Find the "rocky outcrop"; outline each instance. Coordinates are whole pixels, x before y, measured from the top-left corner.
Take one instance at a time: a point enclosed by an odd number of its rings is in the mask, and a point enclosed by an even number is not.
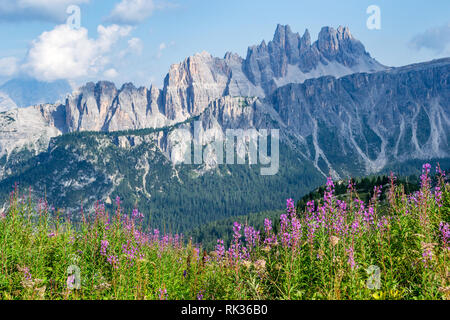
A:
[[[348,28],[340,26],[337,30],[330,27],[325,27],[320,31],[318,40],[312,44],[310,35],[307,29],[302,37],[297,33],[293,33],[289,26],[278,25],[273,40],[266,45],[265,40],[258,46],[253,46],[248,49],[247,57],[243,64],[243,68],[248,78],[254,85],[262,87],[266,94],[270,93],[282,84],[291,83],[300,83],[309,78],[313,78],[323,75],[331,75],[338,77],[356,72],[372,72],[386,69],[368,54],[362,44],[352,36]]]

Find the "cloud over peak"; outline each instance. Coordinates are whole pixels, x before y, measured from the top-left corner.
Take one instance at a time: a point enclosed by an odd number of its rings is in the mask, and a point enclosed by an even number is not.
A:
[[[53,30],[42,33],[38,39],[34,40],[22,66],[23,71],[32,76],[38,79],[48,81],[59,79],[76,79],[82,77],[86,77],[95,75],[102,71],[109,61],[107,54],[108,54],[112,47],[119,39],[128,35],[131,31],[131,27],[124,27],[113,25],[106,27],[99,25],[97,29],[98,35],[97,39],[89,38],[87,29],[83,28],[77,29],[73,29],[66,25],[58,25]]]

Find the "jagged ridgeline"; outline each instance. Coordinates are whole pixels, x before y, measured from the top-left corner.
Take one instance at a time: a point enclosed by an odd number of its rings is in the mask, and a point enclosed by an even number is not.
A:
[[[0,197],[5,201],[16,181],[24,192],[30,187],[35,198],[46,196],[49,203],[73,213],[79,212],[82,203],[86,212],[97,200],[113,206],[116,196],[121,196],[123,208],[131,211],[136,205],[146,216],[147,222],[166,231],[180,232],[206,222],[249,213],[282,208],[287,197],[299,197],[325,182],[325,177],[330,175],[335,179],[375,174],[392,169],[402,175],[408,175],[425,161],[448,167],[450,130],[450,88],[449,84],[450,58],[397,68],[388,68],[377,62],[353,36],[347,28],[323,28],[313,44],[307,30],[303,36],[292,32],[288,26],[278,26],[273,41],[250,47],[245,59],[228,52],[222,60],[205,53],[197,54],[170,68],[162,88],[137,88],[132,84],[125,84],[119,89],[110,82],[89,83],[70,95],[63,104],[50,104],[10,110],[0,113]],[[183,165],[174,160],[181,159],[180,144],[194,138],[194,122],[199,120],[202,133],[211,136],[223,136],[228,129],[280,129],[280,168],[275,176],[261,176],[259,165],[219,165],[209,162],[198,165]],[[184,129],[184,135],[174,129]]]

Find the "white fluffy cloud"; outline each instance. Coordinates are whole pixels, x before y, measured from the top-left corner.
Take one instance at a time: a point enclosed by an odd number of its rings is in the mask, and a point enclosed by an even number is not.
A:
[[[35,20],[57,22],[59,23],[64,21],[67,17],[66,8],[71,5],[77,5],[90,2],[88,0],[0,0],[0,21],[24,21]]]
[[[143,43],[141,39],[135,37],[128,40],[128,47],[120,52],[119,57],[122,58],[123,58],[129,54],[141,55],[143,51]]]
[[[103,76],[107,79],[113,79],[118,77],[119,75],[119,73],[113,68],[111,68],[107,70],[103,73]]]
[[[119,39],[128,35],[131,31],[131,27],[122,27],[115,25],[105,27],[101,25],[97,27],[98,39],[92,39],[88,37],[88,32],[85,28],[73,29],[66,25],[58,25],[53,30],[42,33],[39,38],[33,41],[24,63],[22,67],[25,72],[38,79],[48,81],[59,79],[75,79],[95,75],[102,71],[109,60],[107,55],[111,48]]]
[[[7,57],[3,58],[0,58],[0,76],[11,76],[15,74],[18,70],[18,59],[15,57]]]

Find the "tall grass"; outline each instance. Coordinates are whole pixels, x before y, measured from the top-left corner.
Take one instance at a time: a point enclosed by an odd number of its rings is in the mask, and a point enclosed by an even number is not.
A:
[[[450,188],[444,173],[438,167],[435,182],[430,177],[430,166],[425,164],[421,178],[421,188],[416,194],[406,195],[401,185],[395,186],[395,177],[391,176],[387,203],[381,203],[378,197],[381,186],[376,187],[373,198],[367,203],[360,201],[350,180],[346,201],[335,199],[333,180],[328,179],[326,193],[321,201],[308,203],[305,212],[296,212],[293,201],[288,199],[286,213],[280,216],[280,231],[275,234],[270,220],[266,219],[264,230],[257,231],[251,227],[237,223],[233,224],[234,238],[228,249],[219,239],[215,251],[207,253],[200,247],[183,240],[182,236],[160,234],[158,230],[143,230],[140,225],[143,215],[136,209],[129,215],[124,214],[116,198],[116,212],[107,212],[100,203],[88,217],[81,213],[81,222],[76,223],[56,212],[43,201],[34,206],[28,198],[20,197],[17,191],[12,192],[9,207],[0,217],[0,298],[5,299],[280,299],[449,299],[450,213]]]

